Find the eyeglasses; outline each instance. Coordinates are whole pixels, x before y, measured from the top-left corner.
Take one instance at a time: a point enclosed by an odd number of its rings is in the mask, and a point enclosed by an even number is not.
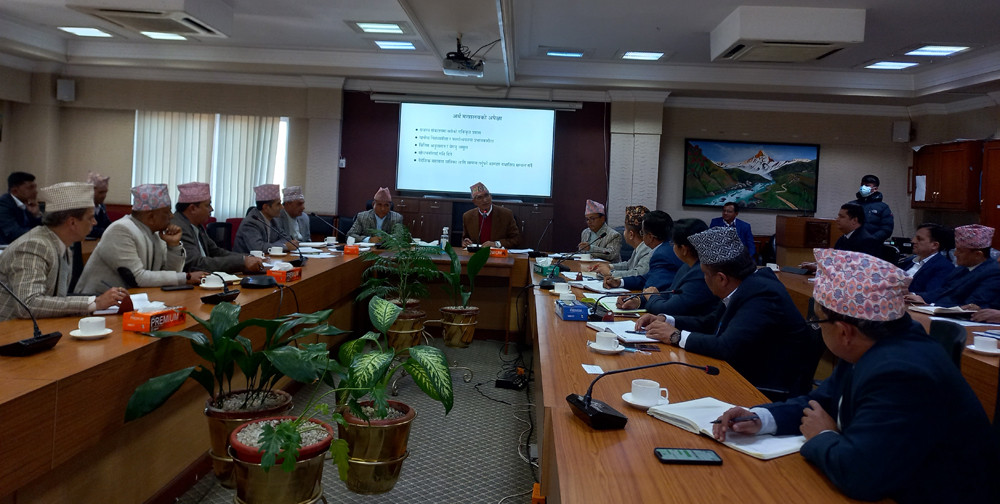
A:
[[[810,328],[814,330],[820,330],[820,324],[827,323],[836,322],[832,319],[819,319],[814,315],[807,318],[806,321]]]

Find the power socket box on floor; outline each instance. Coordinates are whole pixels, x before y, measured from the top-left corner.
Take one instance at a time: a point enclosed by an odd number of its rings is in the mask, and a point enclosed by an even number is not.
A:
[[[519,367],[513,370],[505,370],[496,380],[495,387],[516,390],[523,390],[527,384],[527,380],[524,368]]]

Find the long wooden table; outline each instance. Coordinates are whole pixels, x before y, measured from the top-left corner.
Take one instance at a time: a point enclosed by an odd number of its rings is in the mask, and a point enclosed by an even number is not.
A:
[[[554,295],[535,287],[530,305],[535,351],[535,374],[540,383],[541,397],[535,401],[542,431],[541,468],[541,491],[547,503],[668,502],[721,502],[737,498],[741,501],[760,503],[815,502],[850,502],[822,474],[796,453],[765,462],[737,452],[704,436],[698,436],[663,422],[627,405],[620,396],[631,389],[631,379],[650,378],[668,389],[670,401],[677,402],[711,396],[730,403],[748,406],[767,402],[767,398],[724,362],[664,345],[661,352],[602,355],[589,351],[585,343],[595,335],[583,322],[563,322],[553,311]],[[624,430],[596,432],[575,416],[565,400],[568,394],[584,394],[595,375],[585,374],[581,364],[596,364],[606,371],[668,360],[717,366],[722,372],[717,376],[681,366],[668,366],[607,376],[594,386],[594,396],[626,415],[629,421]],[[655,447],[713,448],[724,460],[721,466],[683,466],[662,464],[652,455]]]
[[[998,382],[1000,375],[1000,357],[979,354],[966,348],[963,352],[960,365],[962,374],[982,404],[992,422],[995,413]],[[802,299],[812,297],[813,284],[810,280],[811,276],[801,275],[783,272],[776,273],[798,305]],[[988,326],[965,326],[967,336],[966,345],[973,344],[974,332],[992,328]],[[910,311],[911,317],[922,324],[929,331],[931,319],[927,314]]]

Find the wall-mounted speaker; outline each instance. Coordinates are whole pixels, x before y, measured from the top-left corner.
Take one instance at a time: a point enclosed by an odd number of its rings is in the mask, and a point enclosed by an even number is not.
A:
[[[904,121],[894,121],[892,131],[892,141],[898,143],[909,143],[912,139],[912,128],[911,121],[906,120]]]
[[[71,102],[75,101],[75,81],[71,79],[58,79],[56,83],[56,99],[61,102]]]

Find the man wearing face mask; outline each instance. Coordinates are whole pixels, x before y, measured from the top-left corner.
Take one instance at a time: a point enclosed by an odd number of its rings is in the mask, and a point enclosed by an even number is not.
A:
[[[890,209],[883,201],[883,196],[879,189],[879,178],[871,173],[862,177],[860,189],[857,193],[856,203],[863,207],[865,215],[864,229],[880,243],[890,238],[894,228],[894,218]]]

